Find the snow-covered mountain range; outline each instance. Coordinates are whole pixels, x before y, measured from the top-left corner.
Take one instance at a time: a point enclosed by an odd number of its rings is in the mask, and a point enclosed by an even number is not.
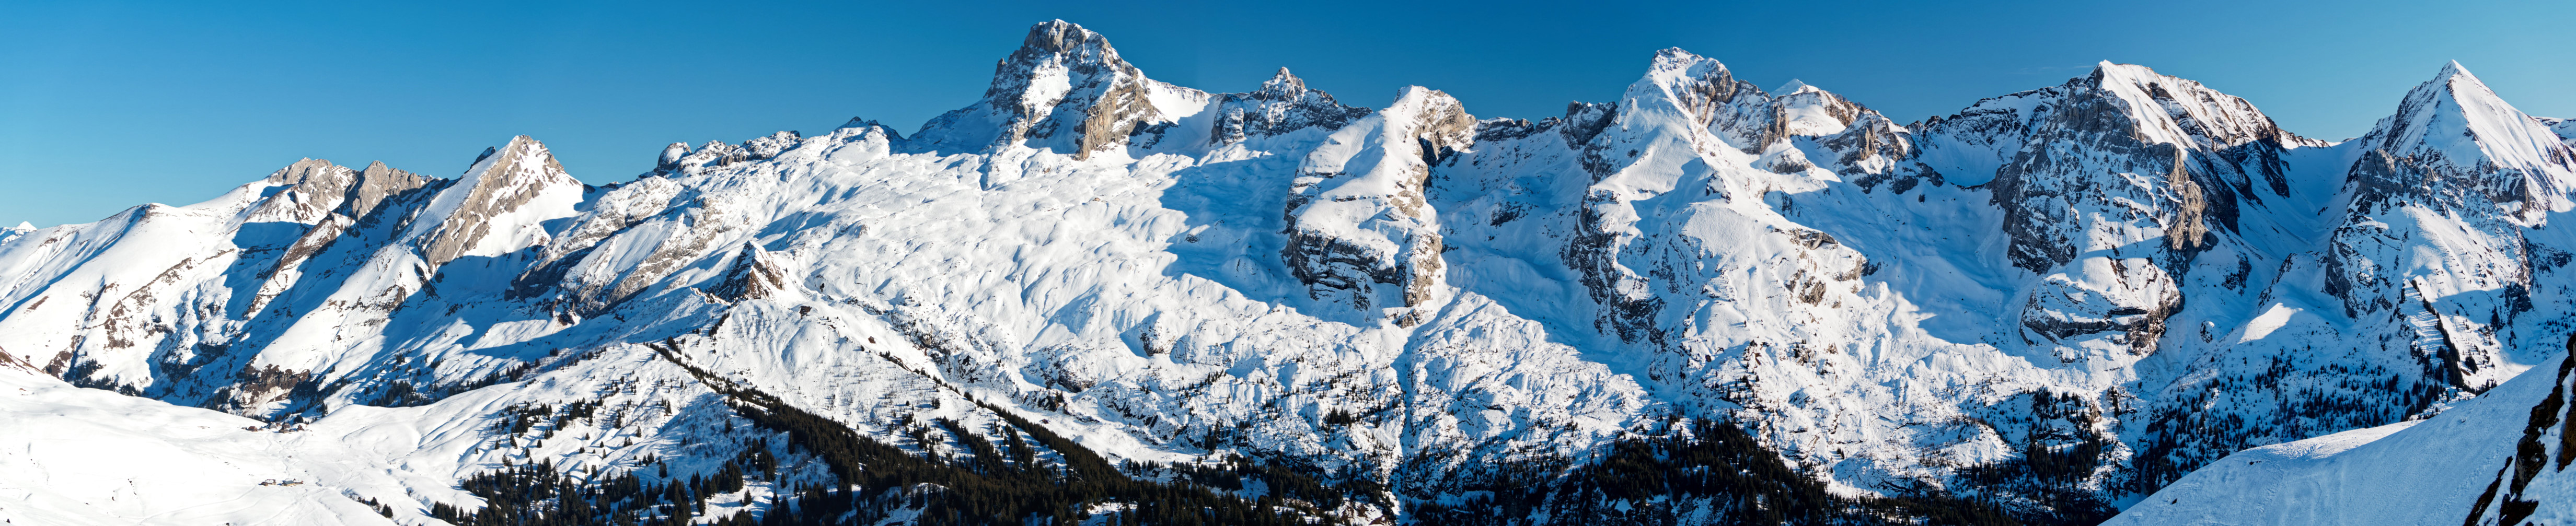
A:
[[[1326,95],[1283,69],[1254,93],[1209,93],[1150,79],[1095,33],[1061,20],[1035,25],[980,100],[907,134],[861,118],[823,134],[667,146],[653,172],[605,187],[581,184],[529,136],[487,150],[457,177],[308,159],[195,206],[142,205],[96,223],[0,231],[1,520],[13,524],[1138,523],[1312,520],[1358,524],[1796,523],[2161,524],[2513,524],[2576,518],[2576,416],[2565,416],[2576,238],[2551,225],[2576,209],[2576,122],[2523,115],[2456,63],[2443,66],[2363,137],[2332,143],[2283,131],[2248,101],[2140,66],[2106,63],[2063,84],[1976,101],[1954,115],[1903,124],[1814,85],[1758,89],[1713,59],[1667,48],[1616,101],[1578,102],[1549,119],[1482,118],[1442,91],[1410,86],[1385,99]]]

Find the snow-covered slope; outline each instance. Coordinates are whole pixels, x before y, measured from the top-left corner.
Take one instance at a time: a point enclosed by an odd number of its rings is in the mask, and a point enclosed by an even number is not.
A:
[[[323,465],[347,456],[335,442],[313,449],[296,448],[290,435],[264,430],[260,421],[209,410],[171,406],[157,401],[80,388],[20,368],[0,367],[0,442],[8,445],[0,450],[0,523],[38,525],[139,524],[389,524],[371,509],[324,485],[307,483]]]
[[[1270,509],[1346,522],[1561,524],[1597,520],[1682,524],[1777,513],[1948,520],[1978,512],[2030,523],[2096,523],[2173,483],[2243,449],[2319,437],[2327,443],[2503,403],[2520,372],[2564,354],[2572,240],[2548,228],[2576,178],[2565,122],[2520,114],[2455,63],[2414,91],[2367,137],[2331,144],[2284,132],[2248,101],[2139,66],[2106,63],[2061,85],[1986,99],[1952,115],[1907,125],[1804,82],[1762,91],[1716,60],[1673,48],[1655,53],[1621,97],[1537,121],[1479,117],[1442,91],[1408,86],[1376,108],[1348,106],[1283,70],[1252,93],[1212,94],[1153,80],[1095,33],[1061,21],[1036,25],[978,101],[906,135],[864,118],[825,133],[663,147],[654,170],[624,184],[582,186],[527,136],[488,151],[455,179],[305,160],[204,204],[142,206],[94,224],[0,230],[0,355],[67,382],[148,399],[58,395],[153,415],[202,407],[302,430],[291,446],[238,446],[205,455],[288,470],[361,469],[307,483],[383,504],[401,522],[536,510],[496,486],[531,472],[582,490],[590,519],[671,517],[669,505],[610,497],[707,476],[745,484],[681,485],[698,521],[747,516],[928,521],[1004,499],[977,480],[1066,472],[1047,487],[1104,478],[1222,493],[1187,510]],[[1100,499],[1072,490],[1015,499],[1072,507],[1002,514],[1162,513],[1161,501]],[[2177,498],[2151,509],[2178,518],[2202,511]],[[153,448],[204,449],[182,433]]]
[[[2170,484],[2106,525],[2349,525],[2556,524],[2568,521],[2576,492],[2564,464],[2551,461],[2573,455],[2563,442],[2569,367],[2562,365],[2549,372],[2521,376],[2436,417],[2344,432],[2237,452]]]

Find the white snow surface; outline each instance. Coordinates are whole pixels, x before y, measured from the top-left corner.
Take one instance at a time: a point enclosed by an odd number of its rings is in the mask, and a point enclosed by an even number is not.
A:
[[[2240,451],[2213,463],[2147,497],[2104,526],[2157,525],[2186,526],[2251,525],[2405,525],[2446,526],[2462,523],[2511,457],[2534,407],[2560,387],[2554,374],[2527,374],[2432,418],[2348,431]],[[2569,477],[2559,476],[2528,489],[2531,494],[2547,496],[2549,508],[2562,514],[2572,502],[2563,481]],[[2543,514],[2533,524],[2556,524]]]
[[[392,524],[367,507],[322,484],[262,485],[266,482],[317,480],[317,470],[352,456],[335,442],[303,444],[290,435],[257,429],[264,423],[239,416],[71,386],[24,368],[0,368],[0,443],[0,511],[0,523],[33,525]]]
[[[1097,34],[1060,21],[1038,25],[976,104],[937,118],[910,138],[863,118],[832,131],[664,148],[654,173],[603,188],[574,183],[536,140],[516,137],[457,178],[412,180],[310,160],[201,204],[141,206],[93,224],[0,230],[0,356],[60,381],[10,371],[12,423],[0,461],[57,466],[96,452],[61,441],[92,434],[207,469],[145,477],[134,464],[0,471],[30,522],[330,523],[378,518],[350,496],[383,500],[410,521],[432,502],[471,503],[454,481],[512,459],[616,472],[646,454],[707,467],[734,455],[752,434],[716,432],[739,417],[681,363],[921,453],[954,454],[957,442],[912,442],[933,417],[1003,433],[978,400],[1024,415],[1113,459],[1203,462],[1237,454],[1315,466],[1334,478],[1382,480],[1406,499],[1454,498],[1504,462],[1586,461],[1677,418],[1732,420],[1839,493],[1859,495],[1923,485],[2035,510],[2039,491],[2068,491],[2173,521],[2299,511],[2244,491],[2261,486],[2360,500],[2386,488],[2353,482],[2377,469],[2467,470],[2527,390],[2522,371],[2558,359],[2576,310],[2575,241],[2547,224],[2568,210],[2576,163],[2562,122],[2523,115],[2452,63],[2365,138],[2333,145],[2281,131],[2247,101],[2138,66],[2107,63],[2063,85],[1987,99],[1947,118],[1906,125],[1803,82],[1763,92],[1708,57],[1663,49],[1615,102],[1573,104],[1562,118],[1478,120],[1441,91],[1407,87],[1382,109],[1346,107],[1283,70],[1255,94],[1209,94],[1144,78]],[[1968,469],[2015,471],[2032,451],[2093,451],[2070,487],[1974,483]],[[493,428],[517,407],[600,402],[602,416],[515,433]],[[2460,448],[2458,462],[2401,466],[2393,443]],[[256,486],[281,475],[305,486]]]

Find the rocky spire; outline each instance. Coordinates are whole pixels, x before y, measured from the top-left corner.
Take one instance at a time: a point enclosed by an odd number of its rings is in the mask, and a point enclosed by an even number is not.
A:
[[[1020,48],[997,64],[995,75],[983,99],[972,106],[944,114],[924,126],[919,147],[945,153],[966,153],[1010,145],[1046,148],[1084,158],[1101,150],[1124,145],[1141,124],[1166,120],[1149,98],[1155,90],[1170,90],[1204,98],[1202,93],[1154,82],[1121,58],[1103,36],[1061,19],[1033,25]]]
[[[2347,175],[2358,191],[2354,213],[2369,213],[2368,205],[2400,201],[2433,204],[2457,209],[2517,205],[2521,222],[2538,222],[2545,212],[2566,201],[2571,188],[2576,188],[2576,153],[2548,124],[2513,107],[2457,62],[2447,62],[2434,77],[2408,92],[2395,114],[2378,122],[2371,132],[2356,140],[2363,153]]]
[[[336,212],[353,219],[362,219],[377,209],[389,198],[428,185],[429,178],[406,171],[391,168],[381,161],[374,161],[361,171],[357,183],[349,188],[346,198]]]
[[[1049,66],[1061,66],[1078,75],[1121,74],[1141,76],[1139,71],[1121,58],[1105,37],[1078,25],[1058,19],[1033,25],[1024,39],[1022,47],[1000,62],[988,96],[1019,93],[1027,87],[1026,82],[1037,70]]]
[[[712,296],[728,302],[735,302],[768,297],[789,287],[788,276],[767,252],[754,243],[745,243],[737,253],[726,271],[707,292]]]
[[[2514,108],[2458,62],[2447,62],[2433,78],[2411,90],[2394,115],[2379,122],[2361,141],[2369,149],[2383,150],[2390,156],[2405,158],[2422,169],[2463,177],[2492,172],[2514,172],[2536,178],[2535,183],[2544,183],[2543,189],[2562,190],[2568,187],[2567,177],[2576,169],[2576,158],[2549,125]]]
[[[1249,93],[1220,95],[1215,103],[1219,117],[1215,121],[1212,141],[1216,144],[1230,144],[1256,137],[1277,135],[1312,127],[1332,131],[1371,113],[1369,108],[1344,106],[1324,91],[1309,89],[1303,80],[1283,66],[1259,89]]]
[[[351,220],[362,218],[390,196],[427,185],[427,179],[404,171],[389,168],[380,161],[372,163],[362,171],[336,165],[327,160],[303,159],[270,175],[263,183],[287,187],[255,206],[247,220],[254,222],[274,222],[315,223],[334,213]]]
[[[527,136],[516,136],[506,145],[483,155],[457,183],[438,194],[410,229],[426,261],[437,266],[461,256],[485,252],[487,236],[495,234],[523,236],[533,235],[521,220],[567,216],[580,198],[582,183],[568,175],[542,143]]]
[[[1257,95],[1265,95],[1273,97],[1294,97],[1301,96],[1308,91],[1303,80],[1295,75],[1286,67],[1280,67],[1272,78],[1263,82],[1261,89],[1253,93]]]

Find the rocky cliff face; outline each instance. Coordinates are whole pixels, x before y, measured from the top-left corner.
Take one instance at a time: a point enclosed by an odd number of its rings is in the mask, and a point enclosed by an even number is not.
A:
[[[1103,150],[1129,145],[1131,135],[1156,131],[1154,127],[1195,112],[1207,102],[1207,93],[1149,80],[1134,66],[1123,60],[1102,36],[1060,20],[1032,29],[1021,48],[997,64],[994,81],[979,104],[942,115],[925,128],[919,142],[933,151],[957,151],[1009,145],[1050,148],[1084,159]],[[1165,106],[1189,107],[1178,114]]]
[[[1293,275],[1306,284],[1311,298],[1370,312],[1376,306],[1411,308],[1431,305],[1443,287],[1438,215],[1427,199],[1432,168],[1471,144],[1475,123],[1454,98],[1434,90],[1409,87],[1389,107],[1344,125],[1325,138],[1301,163],[1286,206],[1288,247],[1280,254]],[[1425,319],[1421,313],[1406,311],[1396,315],[1398,326],[1413,326]]]
[[[2352,145],[2360,154],[2347,176],[2354,195],[2325,257],[2325,292],[2339,297],[2348,316],[2405,316],[2412,330],[2393,333],[2425,366],[2425,374],[2455,389],[2476,393],[2510,378],[2529,354],[2508,358],[2513,320],[2534,309],[2534,290],[2547,290],[2534,274],[2563,266],[2564,252],[2529,237],[2546,226],[2551,214],[2569,209],[2568,185],[2576,182],[2576,155],[2542,122],[2516,110],[2454,62],[2433,79],[2410,92],[2397,112]]]
[[[2104,63],[2065,84],[1978,101],[1956,114],[1905,125],[1815,85],[1759,90],[1713,59],[1674,49],[1656,52],[1621,96],[1537,121],[1477,117],[1442,91],[1409,86],[1379,108],[1348,107],[1283,70],[1254,93],[1210,94],[1149,79],[1097,34],[1062,21],[1036,25],[979,101],[905,135],[861,118],[832,131],[663,147],[654,170],[628,183],[584,187],[526,136],[488,151],[454,180],[307,160],[197,206],[142,206],[97,223],[0,231],[0,361],[87,386],[383,442],[350,454],[384,466],[318,482],[416,515],[499,497],[459,490],[456,481],[508,465],[681,479],[771,460],[781,471],[747,479],[731,510],[902,520],[997,499],[967,478],[1121,463],[1116,475],[1351,523],[1703,523],[1758,515],[1954,521],[1953,510],[2032,523],[2093,523],[2231,451],[2432,416],[2563,353],[2571,240],[2547,228],[2576,178],[2565,122],[2520,114],[2455,64],[2412,93],[2368,137],[2332,144],[2284,132],[2247,101],[2139,66]],[[898,457],[957,468],[934,486],[890,485]],[[893,455],[855,464],[813,441],[824,436]],[[851,483],[855,494],[799,492]]]

